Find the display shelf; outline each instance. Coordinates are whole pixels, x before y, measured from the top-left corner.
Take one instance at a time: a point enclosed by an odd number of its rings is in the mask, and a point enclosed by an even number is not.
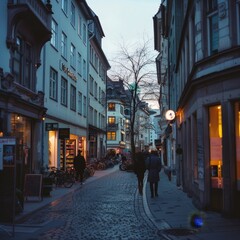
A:
[[[69,140],[61,140],[61,152],[60,150],[61,161],[60,163],[61,167],[64,167],[64,159],[65,161],[65,167],[73,167],[73,164],[74,158],[76,154],[76,141],[75,139],[71,139]],[[65,146],[64,148],[64,144],[65,142]],[[65,155],[65,160],[64,158]]]

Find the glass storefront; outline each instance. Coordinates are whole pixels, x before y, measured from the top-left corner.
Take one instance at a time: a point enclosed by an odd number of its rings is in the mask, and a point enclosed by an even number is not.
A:
[[[223,183],[222,178],[222,116],[221,107],[222,106],[218,105],[217,106],[213,106],[209,108],[209,128],[210,148],[210,165],[211,183],[211,187],[220,189],[223,187],[222,184]]]
[[[235,130],[236,152],[236,168],[237,186],[237,190],[240,191],[240,101],[236,103],[235,104]]]
[[[32,136],[31,135],[32,124],[31,123],[31,119],[28,118],[20,115],[14,114],[12,114],[11,121],[11,135],[15,137],[16,137],[16,174],[17,182],[16,180],[17,185],[16,187],[20,189],[23,189],[24,179],[25,174],[30,173],[31,173],[33,168],[33,164],[31,160],[31,150],[32,152],[31,140]]]

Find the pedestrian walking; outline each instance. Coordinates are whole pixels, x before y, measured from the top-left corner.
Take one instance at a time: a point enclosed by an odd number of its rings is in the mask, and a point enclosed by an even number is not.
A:
[[[78,152],[77,156],[74,157],[74,167],[76,174],[76,180],[79,180],[81,183],[82,185],[83,181],[84,171],[86,167],[86,164],[85,159],[81,154],[81,150],[78,150]]]
[[[158,195],[158,183],[160,179],[159,173],[160,173],[162,167],[161,160],[159,156],[158,151],[151,151],[151,152],[150,156],[146,159],[146,166],[148,170],[148,181],[150,185],[151,197],[152,199],[155,195],[156,198]]]
[[[137,152],[136,154],[136,158],[134,164],[134,171],[137,177],[138,183],[139,194],[142,195],[143,193],[143,182],[144,176],[146,169],[145,160],[145,156],[143,152]]]

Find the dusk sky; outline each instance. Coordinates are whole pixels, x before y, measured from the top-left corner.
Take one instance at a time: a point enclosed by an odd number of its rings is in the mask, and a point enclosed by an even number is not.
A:
[[[119,50],[119,46],[124,43],[130,44],[135,43],[144,39],[148,40],[148,39],[152,40],[152,50],[153,48],[153,17],[157,12],[160,5],[161,0],[95,0],[86,0],[91,9],[92,9],[99,18],[105,35],[102,45],[104,51],[108,59],[111,59],[115,55],[117,50]]]
[[[157,56],[157,52],[154,49],[153,17],[158,11],[161,1],[162,0],[86,0],[89,6],[95,13],[99,19],[104,32],[105,36],[102,40],[102,47],[105,54],[111,66],[112,66],[111,59],[114,59],[120,49],[120,45],[131,45],[140,42],[140,44],[148,40],[150,41],[150,47],[153,51],[153,55]],[[148,101],[151,108],[158,108],[158,103],[155,101]]]

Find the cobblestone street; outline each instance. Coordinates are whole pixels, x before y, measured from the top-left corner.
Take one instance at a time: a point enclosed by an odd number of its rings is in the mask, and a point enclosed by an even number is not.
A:
[[[120,240],[125,239],[139,240],[156,239],[162,239],[157,233],[157,230],[145,214],[143,209],[142,196],[139,196],[136,186],[137,182],[135,174],[127,172],[117,171],[96,181],[85,184],[73,194],[61,199],[58,203],[53,206],[49,206],[37,212],[21,222],[22,226],[29,227],[35,227],[35,231],[30,234],[22,233],[19,239],[29,240],[42,239],[46,240],[51,239],[59,239],[68,240],[87,239],[92,240],[99,239],[116,239]]]

